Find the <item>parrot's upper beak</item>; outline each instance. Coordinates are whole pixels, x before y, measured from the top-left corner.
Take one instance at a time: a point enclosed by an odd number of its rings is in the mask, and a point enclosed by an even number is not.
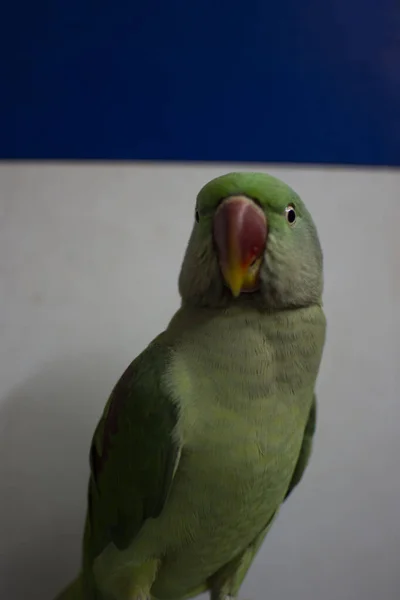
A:
[[[248,292],[257,290],[259,283],[259,273],[266,244],[267,236],[267,223],[265,215],[261,208],[254,202],[245,196],[231,196],[223,201],[217,210],[214,219],[214,239],[217,247],[221,272],[234,297],[238,296],[243,291]]]

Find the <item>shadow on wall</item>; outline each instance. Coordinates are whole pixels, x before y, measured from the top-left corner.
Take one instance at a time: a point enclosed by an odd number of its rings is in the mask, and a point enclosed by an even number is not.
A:
[[[19,386],[6,398],[0,400],[0,496],[1,500],[0,543],[1,562],[5,569],[0,575],[0,597],[15,600],[50,600],[75,574],[79,567],[81,539],[86,503],[89,446],[94,429],[112,387],[116,381],[115,375],[117,371],[115,358],[85,356],[72,360],[68,358],[54,361]]]

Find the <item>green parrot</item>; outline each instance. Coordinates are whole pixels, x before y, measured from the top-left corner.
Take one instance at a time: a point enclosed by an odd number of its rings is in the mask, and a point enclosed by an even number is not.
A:
[[[235,599],[251,564],[281,506],[302,477],[310,456],[316,421],[315,386],[324,347],[326,322],[322,307],[323,259],[316,227],[300,197],[286,183],[264,173],[233,172],[214,179],[201,188],[196,201],[193,227],[179,276],[180,307],[166,328],[128,367],[113,390],[96,429],[90,451],[90,475],[81,573],[57,600],[183,600],[208,591],[212,600]]]

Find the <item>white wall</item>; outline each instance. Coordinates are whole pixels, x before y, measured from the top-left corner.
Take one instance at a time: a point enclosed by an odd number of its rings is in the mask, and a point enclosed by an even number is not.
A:
[[[133,357],[162,329],[178,305],[176,278],[192,222],[195,193],[208,179],[239,166],[147,166],[2,165],[0,174],[0,598],[10,600],[49,600],[78,568],[88,469],[87,455],[91,434],[112,386]],[[291,184],[305,199],[318,224],[325,255],[325,306],[329,322],[328,337],[319,383],[319,423],[314,455],[305,479],[280,514],[243,587],[242,598],[263,599],[388,600],[399,598],[400,504],[400,378],[399,357],[400,241],[400,172],[326,169],[263,168]]]

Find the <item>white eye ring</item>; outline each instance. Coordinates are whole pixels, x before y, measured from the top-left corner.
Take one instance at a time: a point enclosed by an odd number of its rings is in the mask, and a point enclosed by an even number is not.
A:
[[[295,209],[293,205],[288,205],[285,210],[285,213],[286,219],[290,225],[294,225],[296,221],[296,213]]]

